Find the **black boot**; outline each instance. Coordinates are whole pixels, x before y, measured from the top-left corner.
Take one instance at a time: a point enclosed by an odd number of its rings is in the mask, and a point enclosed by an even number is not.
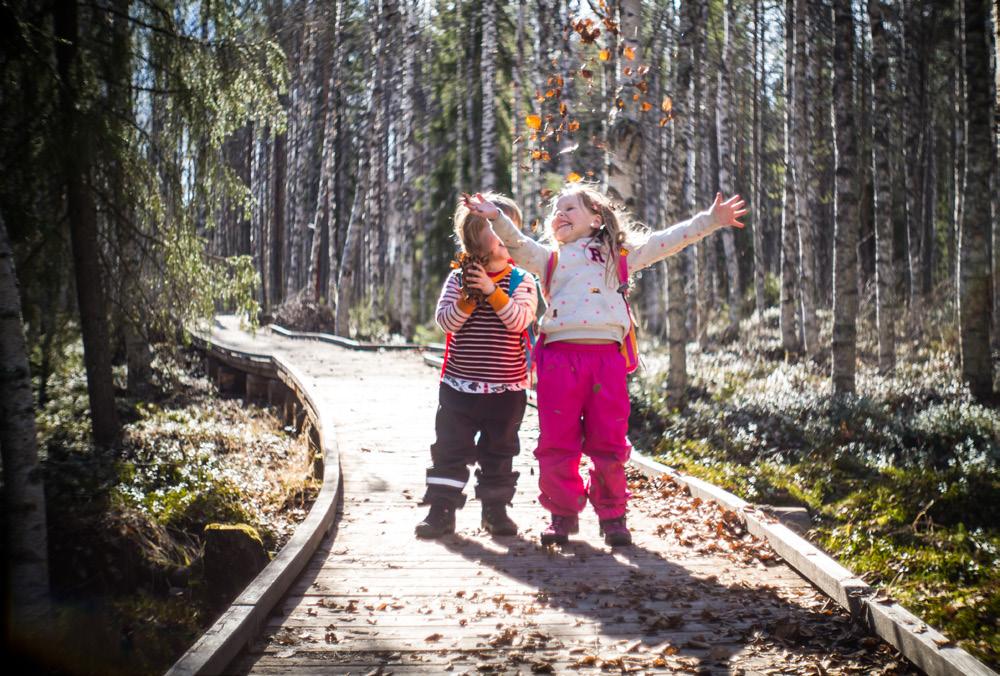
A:
[[[511,536],[516,535],[518,529],[517,524],[506,514],[506,504],[501,502],[494,503],[483,503],[482,510],[482,527],[493,535],[500,536]]]
[[[431,539],[439,537],[443,535],[455,532],[456,525],[455,512],[455,507],[440,503],[433,503],[427,516],[415,527],[415,533],[418,537]]]

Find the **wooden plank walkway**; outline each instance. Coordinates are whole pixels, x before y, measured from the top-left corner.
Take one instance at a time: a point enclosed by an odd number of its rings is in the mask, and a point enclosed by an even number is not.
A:
[[[522,427],[521,480],[512,515],[522,528],[519,536],[493,539],[479,527],[479,504],[472,499],[458,515],[458,533],[438,541],[420,541],[412,534],[425,509],[417,505],[422,494],[437,398],[437,378],[416,353],[352,351],[318,342],[295,341],[262,331],[253,338],[227,319],[213,331],[213,340],[249,352],[282,354],[312,380],[324,406],[332,407],[342,464],[344,499],[336,527],[270,618],[265,631],[226,672],[257,673],[536,673],[593,671],[747,674],[911,673],[911,668],[887,645],[854,629],[843,611],[780,561],[767,566],[768,548],[729,536],[720,509],[691,498],[673,484],[636,479],[630,514],[636,545],[611,551],[598,536],[596,518],[589,509],[582,515],[580,535],[565,549],[540,548],[536,540],[547,516],[536,502],[537,482],[532,453],[538,420],[530,407]]]

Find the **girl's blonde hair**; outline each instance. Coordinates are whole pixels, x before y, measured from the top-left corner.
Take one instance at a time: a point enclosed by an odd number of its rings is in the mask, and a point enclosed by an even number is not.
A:
[[[456,207],[453,219],[455,235],[463,251],[470,254],[480,254],[482,250],[481,245],[482,234],[490,227],[487,219],[470,211],[461,200]],[[488,192],[483,194],[484,198],[495,205],[509,217],[516,227],[520,229],[522,222],[521,211],[512,199],[498,193]]]
[[[555,217],[558,200],[565,196],[578,196],[581,206],[599,217],[602,225],[591,238],[607,246],[610,252],[606,266],[606,274],[609,281],[618,279],[618,265],[622,250],[630,251],[643,241],[646,229],[632,217],[625,207],[617,203],[594,186],[587,184],[574,184],[566,186],[553,200],[547,223],[548,237],[553,238],[551,227]]]

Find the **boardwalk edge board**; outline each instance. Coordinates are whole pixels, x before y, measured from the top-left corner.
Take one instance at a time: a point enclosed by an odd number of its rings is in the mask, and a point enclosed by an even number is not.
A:
[[[292,339],[316,340],[352,349],[370,351],[399,350],[423,350],[426,346],[414,343],[390,344],[382,343],[362,342],[331,334],[316,332],[303,332],[293,331],[273,323],[268,325],[270,331],[280,336]]]
[[[998,676],[995,672],[970,654],[954,645],[941,633],[928,625],[899,604],[878,595],[877,591],[809,542],[753,505],[718,487],[657,462],[633,450],[629,463],[649,478],[669,477],[688,488],[692,496],[714,501],[734,511],[753,535],[766,539],[770,545],[788,564],[849,612],[854,619],[898,649],[905,657],[931,676]]]
[[[171,676],[180,676],[222,673],[266,623],[267,617],[307,564],[334,523],[342,485],[339,454],[334,425],[330,416],[317,407],[307,379],[297,368],[278,356],[246,353],[228,348],[203,335],[192,333],[195,346],[233,368],[277,377],[290,388],[308,414],[319,438],[319,446],[323,454],[323,485],[305,520],[298,525],[293,535],[277,555],[245,589],[221,616],[166,673]]]

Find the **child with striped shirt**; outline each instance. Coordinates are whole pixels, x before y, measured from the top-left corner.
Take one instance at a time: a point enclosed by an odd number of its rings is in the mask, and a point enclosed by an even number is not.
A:
[[[436,441],[431,447],[432,466],[427,470],[427,489],[421,504],[430,504],[429,514],[416,527],[416,536],[432,539],[455,531],[455,512],[465,504],[464,488],[470,476],[469,466],[478,462],[476,495],[482,504],[482,527],[494,535],[516,535],[518,527],[505,512],[514,495],[518,473],[512,470],[513,458],[520,452],[518,433],[526,404],[527,375],[524,334],[529,324],[535,319],[537,299],[534,278],[522,269],[512,267],[507,249],[483,217],[472,212],[463,204],[459,204],[454,215],[455,231],[464,252],[486,257],[486,266],[473,266],[464,273],[454,269],[445,281],[436,309],[436,323],[449,335],[439,390],[439,403],[435,421]],[[519,228],[522,214],[511,199],[493,194],[490,198]],[[478,290],[486,299],[478,303],[470,297],[469,290]]]

